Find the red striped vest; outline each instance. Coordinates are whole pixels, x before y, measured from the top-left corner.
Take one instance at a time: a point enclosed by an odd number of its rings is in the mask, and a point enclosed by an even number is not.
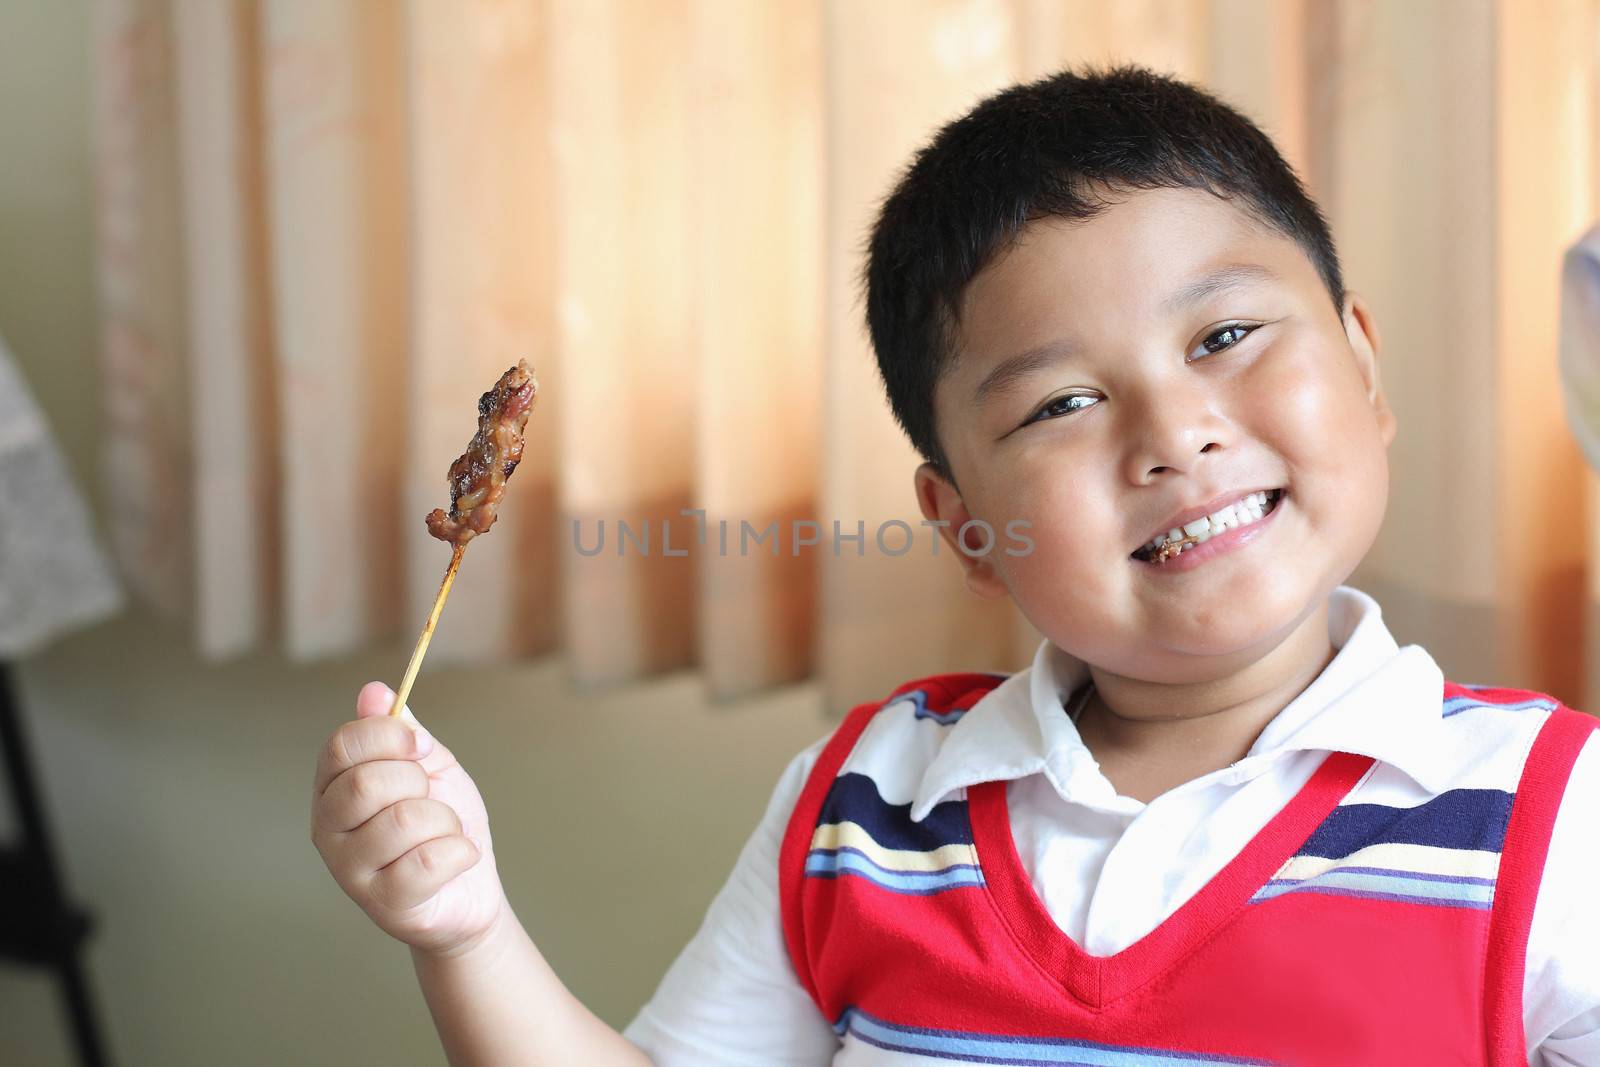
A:
[[[788,825],[780,854],[780,901],[786,943],[799,979],[843,1040],[948,1062],[1182,1067],[1231,1063],[1353,1066],[1526,1065],[1522,1004],[1526,938],[1555,814],[1577,753],[1597,721],[1539,693],[1444,684],[1446,721],[1474,746],[1497,746],[1496,765],[1510,765],[1501,788],[1449,788],[1404,808],[1363,801],[1371,757],[1332,752],[1301,791],[1208,883],[1142,940],[1109,957],[1089,956],[1058,928],[1034,891],[1011,838],[1004,781],[961,789],[914,823],[907,804],[886,804],[869,775],[852,771],[849,759],[875,716],[904,716],[873,735],[954,722],[1001,680],[989,674],[947,674],[905,683],[886,700],[855,707],[822,750]]]

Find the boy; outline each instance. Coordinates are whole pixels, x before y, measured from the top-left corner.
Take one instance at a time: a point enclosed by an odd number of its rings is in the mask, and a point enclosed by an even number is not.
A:
[[[871,336],[895,414],[925,460],[914,476],[920,508],[954,544],[969,519],[1028,522],[1031,552],[953,552],[977,596],[1010,596],[1045,637],[1028,671],[920,678],[865,706],[793,761],[704,924],[623,1036],[612,1032],[566,992],[511,913],[496,876],[483,804],[463,771],[427,734],[384,719],[389,690],[371,683],[318,762],[312,836],[337,880],[383,929],[406,942],[452,1063],[548,1064],[1070,1063],[1075,1064],[1600,1064],[1600,910],[1584,905],[1600,878],[1600,751],[1590,720],[1542,694],[1451,684],[1420,646],[1397,647],[1371,598],[1345,585],[1383,521],[1394,420],[1378,384],[1378,333],[1363,298],[1345,293],[1327,224],[1262,131],[1197,88],[1133,67],[1059,75],[998,93],[937,133],[882,205],[864,274]]]

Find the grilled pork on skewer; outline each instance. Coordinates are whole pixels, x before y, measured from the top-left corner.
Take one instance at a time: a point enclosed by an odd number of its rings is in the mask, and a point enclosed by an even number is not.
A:
[[[526,360],[507,370],[492,389],[480,396],[478,428],[466,451],[449,467],[451,503],[449,511],[434,509],[424,519],[431,535],[453,545],[452,557],[389,714],[400,715],[414,682],[468,542],[492,527],[505,492],[506,482],[520,461],[524,446],[523,433],[539,387]]]
[[[449,468],[451,503],[449,511],[434,509],[425,519],[430,535],[460,547],[479,534],[486,533],[495,521],[506,483],[523,455],[523,433],[539,387],[525,359],[506,371],[492,389],[482,395],[478,404],[478,429],[465,451]]]

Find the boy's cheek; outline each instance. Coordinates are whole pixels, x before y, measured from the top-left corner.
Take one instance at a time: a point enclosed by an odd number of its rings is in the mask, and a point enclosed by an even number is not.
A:
[[[1285,431],[1294,430],[1299,435],[1315,434],[1329,425],[1329,420],[1338,417],[1344,405],[1340,402],[1339,391],[1328,387],[1328,383],[1312,369],[1286,365],[1283,373],[1275,375],[1266,383],[1261,402],[1274,425]]]
[[[1364,385],[1348,353],[1324,347],[1309,348],[1305,360],[1286,361],[1270,386],[1279,396],[1277,407],[1286,419],[1301,429],[1301,433],[1339,438],[1376,425]]]
[[[1035,528],[1023,531],[1030,544],[1014,539],[1000,538],[996,565],[1004,574],[1013,594],[1045,614],[1060,619],[1092,619],[1119,587],[1114,578],[1114,568],[1106,566],[1106,552],[1091,552],[1079,542],[1065,538],[1063,531]],[[1007,546],[1020,554],[1006,555]]]

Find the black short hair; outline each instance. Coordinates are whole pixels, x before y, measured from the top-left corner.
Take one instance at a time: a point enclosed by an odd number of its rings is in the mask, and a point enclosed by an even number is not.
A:
[[[1194,85],[1134,64],[1068,70],[999,91],[946,125],[917,152],[883,202],[871,231],[860,279],[870,337],[894,415],[921,456],[949,481],[954,481],[937,436],[933,406],[934,384],[953,361],[961,296],[974,276],[1016,240],[1027,223],[1042,218],[1090,219],[1111,203],[1094,192],[1198,187],[1239,205],[1250,217],[1298,243],[1318,271],[1337,311],[1346,296],[1328,222],[1267,135],[1240,112]]]

